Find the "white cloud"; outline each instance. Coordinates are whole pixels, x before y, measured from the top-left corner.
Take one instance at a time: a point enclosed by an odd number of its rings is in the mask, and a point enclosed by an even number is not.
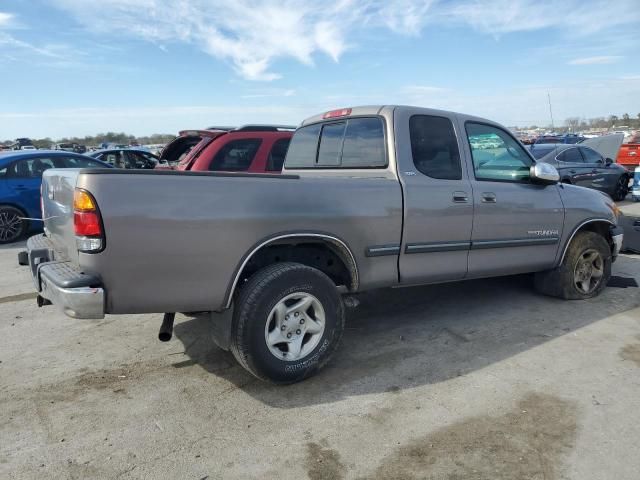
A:
[[[567,63],[570,65],[595,65],[610,64],[615,63],[622,59],[622,56],[594,56],[590,57],[577,58],[572,60]]]
[[[82,0],[53,0],[56,5],[66,10],[93,32],[126,34],[158,43],[162,49],[172,42],[188,43],[217,58],[230,62],[235,71],[244,79],[268,81],[280,78],[281,74],[272,69],[277,59],[292,58],[306,65],[313,65],[315,54],[324,54],[337,62],[350,47],[349,38],[368,27],[387,28],[398,34],[416,35],[432,24],[469,26],[482,33],[498,36],[514,32],[558,28],[564,35],[578,37],[620,25],[640,21],[640,12],[637,8],[637,0],[616,0],[615,15],[602,15],[613,10],[609,0],[466,0],[451,2],[443,0],[338,0],[331,2],[317,2],[297,0],[156,0],[104,0],[97,2]]]
[[[0,28],[4,28],[8,26],[11,26],[13,21],[14,17],[12,14],[4,12],[0,12]]]

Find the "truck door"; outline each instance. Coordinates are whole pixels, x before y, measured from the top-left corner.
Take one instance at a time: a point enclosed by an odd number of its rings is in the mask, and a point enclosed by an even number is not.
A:
[[[530,182],[529,173],[533,160],[518,141],[507,131],[496,126],[468,120],[459,126],[465,130],[468,141],[464,148],[472,178],[474,209],[474,219],[469,258],[469,278],[528,272],[550,268],[555,260],[563,227],[564,209],[557,185],[537,185]],[[499,147],[489,150],[474,149],[472,140],[478,136],[491,137]]]
[[[396,137],[398,175],[403,186],[404,200],[404,225],[399,264],[400,282],[406,284],[434,282],[461,279],[467,274],[467,260],[471,237],[473,209],[472,192],[465,163],[461,161],[460,150],[454,119],[445,113],[429,115],[404,109],[394,117]]]

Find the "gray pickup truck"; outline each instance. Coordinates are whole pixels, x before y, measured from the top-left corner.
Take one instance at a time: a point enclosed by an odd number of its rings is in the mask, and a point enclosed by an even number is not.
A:
[[[458,113],[404,106],[365,106],[328,112],[305,120],[294,134],[281,176],[239,173],[109,170],[46,170],[42,190],[46,233],[30,238],[19,262],[30,266],[40,305],[53,303],[75,318],[101,318],[106,314],[211,311],[213,340],[223,348],[230,349],[241,364],[257,377],[277,383],[292,383],[308,377],[326,363],[338,345],[344,326],[344,309],[357,292],[383,287],[399,287],[532,272],[539,292],[567,299],[582,299],[595,296],[605,288],[623,239],[615,203],[604,193],[561,183],[554,166],[536,162],[507,129],[491,121]],[[166,314],[165,337],[170,337],[172,319]],[[485,138],[492,138],[492,145],[482,145]]]

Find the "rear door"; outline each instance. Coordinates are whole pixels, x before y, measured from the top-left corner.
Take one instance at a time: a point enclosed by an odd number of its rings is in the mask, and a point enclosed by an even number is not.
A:
[[[53,158],[30,158],[26,159],[19,159],[9,166],[5,178],[5,187],[9,193],[16,201],[20,207],[26,210],[28,215],[34,217],[40,218],[40,189],[42,174],[48,169],[60,166],[56,164]]]
[[[399,264],[400,282],[406,284],[433,282],[461,279],[467,274],[467,260],[471,238],[473,211],[472,191],[466,167],[461,158],[454,117],[446,114],[426,115],[420,110],[412,111],[403,109],[394,116],[398,167],[398,172],[404,190],[404,225]]]
[[[589,181],[591,170],[585,163],[582,155],[577,147],[576,147],[563,150],[555,157],[558,162],[558,168],[562,179],[568,178],[572,184],[579,185]]]
[[[473,187],[474,216],[469,257],[468,277],[478,277],[528,272],[550,268],[554,263],[563,227],[564,211],[557,185],[537,185],[530,182],[529,171],[533,161],[518,141],[506,130],[495,125],[468,120],[462,126],[469,141],[464,145]],[[499,147],[488,151],[474,149],[470,140],[479,136],[491,136]]]
[[[581,146],[580,151],[584,159],[586,172],[585,179],[580,185],[590,188],[606,191],[612,190],[616,183],[618,178],[617,174],[612,174],[612,170],[607,168],[605,160],[601,154],[588,147]]]

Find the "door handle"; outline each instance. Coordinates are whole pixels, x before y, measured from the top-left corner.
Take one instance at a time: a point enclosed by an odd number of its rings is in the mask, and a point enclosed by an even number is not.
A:
[[[460,191],[455,191],[457,192],[453,192],[453,202],[458,203],[467,203],[468,201],[468,195],[466,192]]]
[[[575,174],[576,172],[576,170],[570,170],[571,175],[572,174]]]
[[[495,193],[489,192],[485,192],[481,194],[483,204],[484,203],[496,203],[496,197]]]
[[[15,185],[15,190],[23,191],[29,189],[26,186],[22,185],[17,185],[16,187]]]
[[[598,173],[598,170],[594,168],[592,171],[593,174]]]

